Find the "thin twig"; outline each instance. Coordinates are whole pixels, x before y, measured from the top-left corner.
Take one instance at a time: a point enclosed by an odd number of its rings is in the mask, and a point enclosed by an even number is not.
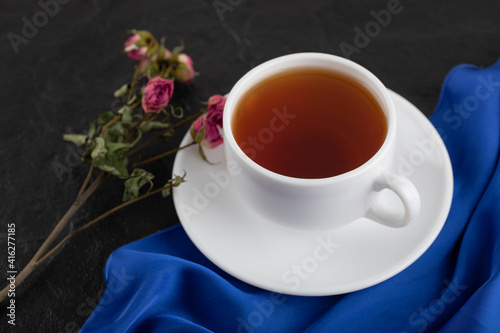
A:
[[[141,128],[145,126],[156,119],[161,115],[157,113],[158,114],[156,114],[145,121],[142,121],[135,127],[140,128]]]
[[[146,160],[141,161],[133,164],[133,168],[135,168],[138,166],[144,165],[172,154],[196,144],[196,142],[192,142],[188,144],[187,145],[170,150],[161,154],[155,156]]]
[[[95,224],[101,220],[121,209],[141,200],[158,193],[168,188],[175,187],[179,185],[178,183],[171,183],[163,187],[146,193],[140,196],[125,202],[113,208],[102,214],[96,218],[82,226],[74,230],[69,234],[65,237],[55,246],[42,257],[38,260],[36,264],[39,265],[45,260],[53,254],[66,243],[66,242],[77,234]]]
[[[156,135],[152,137],[140,145],[126,152],[125,152],[123,156],[125,157],[134,153],[142,149],[150,144],[162,136],[166,133],[188,123],[193,120],[197,118],[205,112],[203,111],[200,112],[186,118],[170,127],[167,128]]]
[[[100,135],[101,139],[103,137],[106,130],[112,125],[120,119],[121,115],[119,114],[118,114],[110,121],[104,125],[101,131]]]
[[[85,202],[109,176],[109,173],[102,172],[90,185],[86,190],[81,193],[62,218],[58,222],[52,231],[35,254],[32,258],[19,274],[16,276],[15,285],[17,287],[35,270],[38,265],[38,261],[47,251],[54,241],[64,229],[71,218]],[[9,284],[5,288],[0,291],[0,302],[6,297],[9,289]],[[83,183],[82,187],[87,184]]]
[[[83,184],[82,185],[79,191],[75,200],[76,203],[79,203],[80,198],[85,190],[90,180],[93,173],[94,163],[92,159],[89,170]]]
[[[131,85],[129,90],[128,99],[130,100],[134,91],[136,85],[137,85],[139,77],[138,77],[142,69],[141,69],[145,61],[147,61],[147,55],[143,55],[145,56],[142,58],[137,66],[132,79]]]

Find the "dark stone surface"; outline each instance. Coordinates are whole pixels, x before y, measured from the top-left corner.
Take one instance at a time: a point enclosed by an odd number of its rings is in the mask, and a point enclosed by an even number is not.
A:
[[[74,199],[88,169],[75,161],[74,150],[60,139],[64,133],[84,131],[99,113],[110,109],[114,100],[112,92],[131,77],[133,62],[120,51],[129,29],[148,29],[157,36],[167,35],[167,46],[172,47],[183,39],[200,75],[191,86],[182,88],[180,103],[190,112],[195,112],[200,102],[213,94],[227,92],[240,76],[257,64],[280,55],[302,51],[317,51],[342,55],[341,42],[355,46],[355,26],[363,30],[374,18],[371,12],[385,9],[394,1],[281,1],[219,0],[232,8],[219,15],[212,0],[186,1],[177,0],[159,1],[60,0],[59,8],[51,6],[53,16],[38,13],[43,10],[40,3],[55,3],[51,0],[33,1],[17,0],[0,3],[0,71],[1,75],[0,152],[0,280],[5,284],[7,257],[7,224],[16,223],[16,267],[20,270],[29,260]],[[387,86],[403,95],[429,116],[437,104],[441,84],[448,71],[457,64],[468,63],[484,66],[492,64],[500,54],[500,1],[421,1],[401,0],[398,10],[378,31],[371,25],[373,38],[350,57],[376,74]],[[100,298],[104,287],[103,270],[107,257],[117,247],[178,223],[171,199],[155,197],[117,213],[77,236],[32,274],[16,291],[16,328],[7,325],[6,302],[1,303],[0,332],[76,332],[88,317]],[[94,195],[71,221],[68,230],[75,228],[120,202],[122,186],[120,181],[112,180]],[[34,18],[41,27],[15,49],[7,37],[10,32],[23,36],[24,17],[32,23]],[[168,179],[173,158],[166,158],[152,169],[161,179]],[[69,171],[59,174],[54,167],[58,163],[65,165]],[[168,143],[169,148],[179,144],[179,136]]]

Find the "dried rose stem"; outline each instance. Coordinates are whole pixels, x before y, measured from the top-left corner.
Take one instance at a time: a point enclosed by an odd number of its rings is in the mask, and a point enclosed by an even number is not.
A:
[[[71,218],[85,202],[104,182],[108,178],[109,174],[104,172],[100,173],[98,177],[87,187],[94,167],[91,167],[87,176],[81,188],[77,197],[68,210],[60,220],[32,258],[19,274],[16,276],[15,285],[17,287],[37,268],[40,263],[40,259],[48,250],[54,241],[66,226]],[[0,291],[0,302],[4,300],[8,293],[9,289],[9,284],[4,289]]]
[[[204,113],[204,110],[186,118],[170,127],[167,128],[156,135],[152,137],[140,145],[124,153],[124,157],[132,154],[142,149],[150,144],[162,136],[166,133],[179,127],[197,118],[202,114]]]
[[[100,136],[102,138],[109,127],[119,120],[121,117],[122,116],[118,114],[110,121],[104,125],[101,131]]]
[[[155,114],[154,116],[147,118],[149,119],[144,119],[135,127],[137,128],[141,128],[145,126],[151,122],[157,119],[160,115],[161,114]],[[151,114],[147,114],[146,116],[150,115]]]
[[[148,119],[152,118],[150,113],[146,113],[144,117],[140,119],[138,123],[132,128],[132,130],[125,135],[124,142],[130,142],[140,126],[141,126],[144,121],[148,121],[149,123]]]
[[[86,188],[92,176],[94,168],[94,162],[92,161],[88,172],[83,184],[82,185],[77,195],[75,202],[78,203]]]
[[[55,246],[53,248],[37,261],[37,265],[41,263],[53,254],[69,240],[77,234],[93,225],[103,219],[121,209],[141,200],[158,193],[166,189],[178,186],[181,183],[175,183],[175,182],[165,186],[146,193],[142,195],[118,205],[104,213],[82,226],[74,230],[66,236]]]
[[[147,164],[154,161],[172,154],[196,144],[196,142],[192,142],[188,144],[187,145],[170,150],[161,154],[155,156],[146,160],[141,161],[133,164],[133,168],[134,168],[141,165]]]
[[[134,91],[135,87],[137,84],[139,80],[139,75],[141,71],[141,69],[144,63],[147,59],[147,58],[146,54],[141,60],[136,69],[133,76],[130,88],[129,89],[128,99],[130,100]]]

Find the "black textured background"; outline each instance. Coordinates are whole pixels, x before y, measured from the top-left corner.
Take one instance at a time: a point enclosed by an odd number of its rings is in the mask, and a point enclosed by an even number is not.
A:
[[[16,53],[7,36],[11,32],[22,36],[23,17],[31,21],[42,8],[38,1],[5,0],[0,3],[0,223],[0,278],[2,288],[6,282],[7,224],[16,223],[16,265],[19,269],[25,265],[73,201],[88,169],[76,160],[72,146],[61,141],[63,133],[84,131],[98,114],[111,108],[114,101],[112,92],[131,77],[134,62],[122,53],[123,42],[128,38],[127,29],[148,29],[157,36],[167,35],[167,47],[175,47],[182,38],[199,74],[192,86],[180,86],[176,92],[182,96],[177,100],[190,114],[212,94],[228,92],[237,79],[256,64],[280,55],[302,51],[316,51],[343,55],[339,45],[343,42],[354,45],[355,27],[363,29],[367,23],[374,20],[370,12],[384,10],[391,1],[285,1],[219,0],[231,8],[219,16],[212,0],[115,1],[103,0],[62,0],[58,10]],[[400,0],[401,12],[392,16],[390,22],[351,58],[373,72],[390,88],[403,95],[429,116],[435,108],[443,79],[452,67],[463,62],[487,67],[500,56],[500,1],[446,1]],[[0,332],[77,332],[99,300],[104,289],[103,270],[107,257],[117,247],[178,223],[171,198],[154,197],[111,216],[73,239],[25,281],[16,291],[16,328],[7,325],[6,302],[0,304]],[[105,184],[72,219],[68,231],[121,202],[121,182],[113,180]],[[173,158],[166,158],[152,169],[161,179],[168,179]],[[178,137],[166,144],[165,149],[179,145]],[[68,172],[58,173],[54,167],[63,164]]]

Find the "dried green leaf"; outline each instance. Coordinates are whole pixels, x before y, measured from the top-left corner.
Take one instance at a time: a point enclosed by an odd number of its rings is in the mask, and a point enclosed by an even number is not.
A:
[[[72,143],[78,146],[81,146],[85,145],[87,139],[87,135],[79,134],[65,134],[64,133],[63,138],[64,141]]]
[[[114,115],[112,111],[108,111],[99,115],[98,119],[97,120],[97,124],[100,128],[110,121],[114,118]]]
[[[118,89],[114,92],[114,96],[115,98],[119,98],[123,97],[127,95],[129,91],[129,84],[124,84]]]
[[[105,145],[108,150],[109,153],[112,153],[123,154],[124,151],[132,147],[133,147],[134,144],[132,143],[112,142],[106,142],[106,144]]]
[[[125,105],[117,111],[117,113],[122,115],[121,120],[124,122],[132,122],[133,118],[132,119],[133,110],[134,109],[127,105]]]
[[[174,178],[170,179],[164,186],[164,188],[161,192],[163,198],[164,197],[165,198],[171,194],[171,188],[174,187],[178,186],[182,183],[185,182],[185,178],[186,174],[185,172],[183,176],[174,175]]]
[[[89,138],[93,138],[96,132],[96,122],[94,122],[96,121],[92,122],[89,128],[88,136]]]
[[[127,169],[128,159],[122,157],[121,151],[115,150],[110,152],[106,147],[106,143],[104,139],[100,137],[95,139],[95,147],[92,151],[91,156],[95,166],[106,172],[108,172],[119,177],[127,177],[128,173]]]
[[[171,188],[170,186],[166,186],[161,192],[162,197],[164,198],[168,197],[171,193]]]
[[[88,137],[91,139],[95,138],[94,137],[99,135],[102,129],[105,125],[107,123],[112,120],[115,116],[112,111],[107,111],[107,112],[100,114],[98,118],[94,121],[91,124],[89,128]]]
[[[105,146],[105,142],[103,138],[98,137],[94,140],[95,144],[95,148],[92,150],[91,157],[94,161],[105,158],[108,150]]]
[[[123,201],[127,201],[135,198],[139,196],[139,192],[142,187],[147,184],[150,184],[151,188],[153,184],[151,179],[154,179],[154,175],[142,169],[134,169],[129,178],[124,183],[125,188],[123,196]]]
[[[119,177],[128,177],[128,171],[126,167],[128,163],[128,158],[122,158],[115,154],[109,154],[105,158],[94,161],[94,165],[104,171],[112,174]]]
[[[134,96],[133,94],[127,103],[128,107],[129,106],[133,105],[136,101],[137,97],[138,99],[138,94],[134,94]]]
[[[166,129],[172,125],[169,122],[151,121],[142,126],[140,130],[144,133],[148,133],[149,132],[158,130],[162,130]]]
[[[105,131],[104,137],[107,143],[108,142],[122,142],[126,133],[125,128],[123,124],[119,122],[116,122]]]
[[[185,177],[186,177],[186,173],[185,172],[183,176],[174,175],[173,182],[175,187],[176,186],[177,186],[181,184],[182,183],[186,182]]]
[[[119,156],[123,155],[127,150],[135,146],[142,136],[142,132],[138,132],[138,134],[134,141],[132,142],[125,143],[125,142],[117,142],[105,141],[105,146],[108,150],[108,154],[115,154]],[[121,136],[119,137],[120,141],[121,141],[122,137]]]

